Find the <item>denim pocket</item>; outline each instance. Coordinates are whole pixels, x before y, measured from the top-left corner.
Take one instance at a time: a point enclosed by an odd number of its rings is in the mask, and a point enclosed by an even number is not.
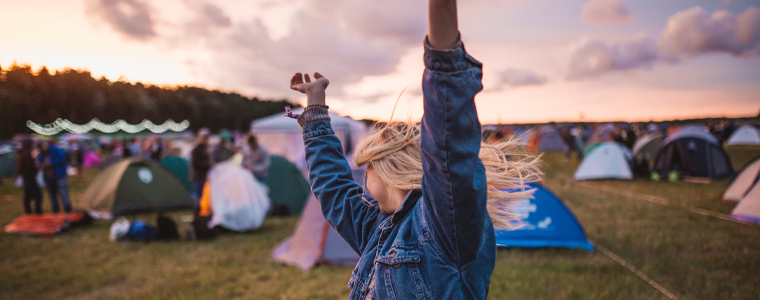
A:
[[[400,245],[395,246],[384,255],[377,257],[375,261],[378,262],[378,274],[382,274],[382,279],[378,278],[376,285],[381,284],[381,279],[383,287],[377,286],[378,294],[384,294],[382,299],[429,299],[430,295],[429,291],[425,284],[420,271],[420,262],[421,256],[417,245]]]

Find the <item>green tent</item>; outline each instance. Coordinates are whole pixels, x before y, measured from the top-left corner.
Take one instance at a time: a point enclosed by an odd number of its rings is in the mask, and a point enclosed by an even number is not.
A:
[[[301,214],[307,200],[311,193],[311,190],[308,182],[297,167],[283,157],[275,155],[271,155],[271,163],[266,182],[269,189],[269,196],[273,204],[287,206],[290,213],[296,215]]]
[[[16,175],[16,152],[17,150],[15,144],[11,143],[0,143],[0,178],[15,177]]]
[[[159,165],[146,161],[129,158],[119,162],[107,168],[100,173],[81,196],[79,204],[84,210],[108,213],[114,216],[147,212],[189,209],[193,208],[193,202],[188,191],[180,181]]]
[[[192,188],[189,176],[189,162],[185,159],[178,156],[168,155],[161,160],[161,165],[179,180],[189,192]]]

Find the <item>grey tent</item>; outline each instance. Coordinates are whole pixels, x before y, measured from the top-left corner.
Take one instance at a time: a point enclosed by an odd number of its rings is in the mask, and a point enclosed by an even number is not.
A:
[[[662,149],[659,151],[655,160],[654,171],[660,174],[660,176],[667,176],[668,173],[675,171],[685,178],[693,177],[715,179],[729,177],[733,175],[734,171],[728,156],[719,143],[709,132],[693,126],[684,126],[683,128],[664,140]]]

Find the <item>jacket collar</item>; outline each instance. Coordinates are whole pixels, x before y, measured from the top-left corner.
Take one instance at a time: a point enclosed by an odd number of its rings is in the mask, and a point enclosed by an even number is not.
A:
[[[392,227],[403,219],[408,213],[416,204],[422,195],[421,190],[411,190],[407,195],[403,202],[390,217],[386,221],[381,223],[379,226],[382,229],[386,229]]]

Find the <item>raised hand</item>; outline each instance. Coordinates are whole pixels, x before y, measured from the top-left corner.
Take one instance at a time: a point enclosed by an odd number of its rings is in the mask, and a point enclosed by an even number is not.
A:
[[[312,105],[316,104],[321,105],[325,105],[325,90],[329,84],[329,80],[317,72],[313,74],[316,81],[312,82],[308,74],[296,73],[291,79],[290,87],[294,90],[298,91],[307,95],[307,105]]]
[[[309,89],[318,89],[325,90],[329,84],[329,80],[320,74],[317,71],[314,75],[315,81],[312,83],[309,74],[296,73],[291,79],[291,89],[304,93],[308,95]]]

